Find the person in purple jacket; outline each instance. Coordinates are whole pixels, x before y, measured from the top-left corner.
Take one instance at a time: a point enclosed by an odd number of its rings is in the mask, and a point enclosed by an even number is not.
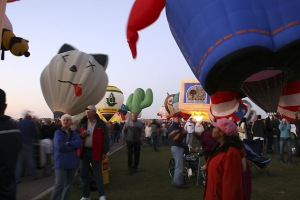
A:
[[[204,123],[204,131],[201,136],[202,142],[203,154],[205,158],[206,161],[208,157],[213,149],[216,145],[217,144],[217,140],[215,140],[212,136],[212,129],[210,124],[206,123]]]
[[[69,114],[64,114],[61,118],[62,125],[61,129],[56,130],[54,136],[53,142],[54,146],[54,157],[55,179],[55,183],[54,188],[52,192],[50,200],[61,200],[59,199],[69,200],[70,190],[75,177],[75,172],[79,165],[79,157],[77,153],[77,149],[81,147],[82,141],[77,132],[71,130],[70,127],[72,124],[72,118]]]

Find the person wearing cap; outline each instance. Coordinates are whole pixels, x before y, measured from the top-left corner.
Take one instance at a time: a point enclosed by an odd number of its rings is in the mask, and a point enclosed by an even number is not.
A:
[[[204,194],[204,200],[218,199],[227,200],[240,200],[245,199],[245,195],[250,195],[243,192],[244,191],[243,184],[243,171],[249,168],[245,159],[245,155],[242,141],[240,140],[238,130],[236,125],[233,121],[226,118],[222,118],[213,123],[214,128],[213,129],[212,137],[216,139],[218,143],[211,153],[204,168],[206,170],[207,176],[206,184]]]
[[[123,128],[123,137],[125,138],[127,146],[127,160],[128,170],[129,174],[133,174],[133,172],[137,172],[138,167],[140,159],[140,156],[141,146],[143,142],[143,139],[145,135],[144,125],[143,122],[137,119],[138,113],[132,112],[130,117],[126,122]]]
[[[80,148],[82,144],[82,141],[77,132],[71,130],[71,126],[73,123],[72,118],[73,117],[65,113],[61,118],[62,125],[61,129],[56,130],[54,134],[53,145],[54,143],[54,157],[55,179],[55,184],[51,194],[50,200],[65,199],[65,200],[70,199],[70,195],[71,187],[74,181],[75,177],[76,169],[78,169],[79,163],[79,158],[77,152],[78,148]]]
[[[22,137],[19,129],[18,128],[16,123],[9,116],[5,115],[5,111],[7,106],[6,101],[6,95],[4,91],[0,88],[0,164],[0,199],[12,200],[16,200],[16,184],[15,171],[17,163],[17,159],[22,147]]]
[[[109,139],[107,127],[105,122],[101,120],[97,114],[97,108],[93,105],[89,105],[85,110],[86,115],[81,119],[80,126],[80,135],[83,140],[83,144],[79,151],[81,162],[80,169],[81,167],[82,189],[82,196],[81,200],[90,200],[90,184],[89,186],[90,178],[90,164],[91,164],[98,192],[99,200],[104,200],[106,199],[103,182],[102,167],[102,160],[104,160],[109,150]]]
[[[179,188],[184,186],[184,179],[183,175],[184,163],[184,149],[185,143],[184,139],[183,128],[181,125],[181,120],[182,116],[178,113],[173,114],[173,122],[169,128],[168,130],[168,134],[170,138],[171,150],[175,163],[175,167],[174,174],[172,180],[171,185]]]

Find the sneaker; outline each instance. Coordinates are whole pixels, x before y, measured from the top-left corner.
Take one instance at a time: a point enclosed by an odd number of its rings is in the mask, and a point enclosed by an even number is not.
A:
[[[83,197],[79,200],[90,200],[90,197]]]
[[[101,196],[100,198],[99,196],[99,200],[106,200],[106,196]]]

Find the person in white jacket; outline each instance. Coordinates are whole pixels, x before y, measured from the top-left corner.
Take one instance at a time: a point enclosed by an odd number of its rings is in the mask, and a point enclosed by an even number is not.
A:
[[[151,137],[152,131],[151,122],[150,120],[146,122],[145,131],[146,144],[147,146],[151,146]]]
[[[184,129],[188,134],[187,133],[186,143],[191,149],[192,147],[192,143],[195,131],[195,123],[193,122],[193,118],[190,118],[188,122],[187,121],[184,127]]]

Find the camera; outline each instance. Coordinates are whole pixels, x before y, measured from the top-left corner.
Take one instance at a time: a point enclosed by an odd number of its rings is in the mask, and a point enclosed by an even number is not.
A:
[[[84,130],[84,134],[87,136],[90,136],[90,132],[91,131],[87,130],[85,132]]]

